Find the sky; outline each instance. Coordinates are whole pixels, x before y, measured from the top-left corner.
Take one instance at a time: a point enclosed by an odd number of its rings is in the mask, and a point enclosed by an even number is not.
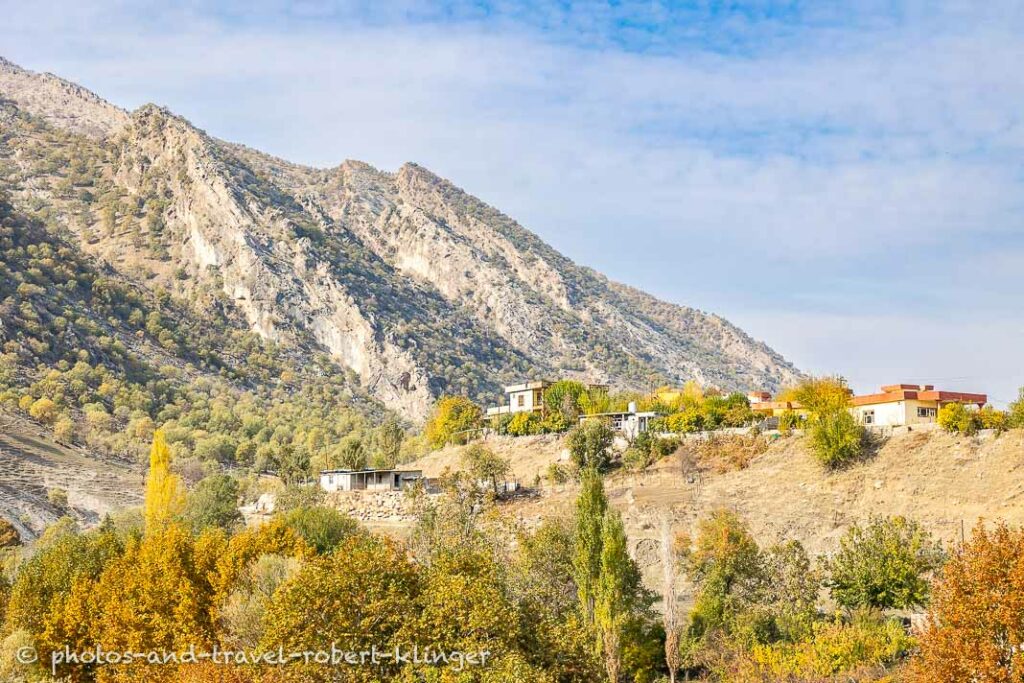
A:
[[[57,73],[128,109],[155,101],[214,135],[308,165],[327,167],[355,158],[392,171],[408,160],[421,164],[512,216],[574,260],[667,300],[723,315],[812,374],[842,374],[862,393],[886,383],[915,382],[986,393],[1003,407],[1024,383],[1024,81],[1024,3],[1014,0],[635,2],[346,1],[177,3],[94,0],[40,3],[0,0],[0,54],[28,69]]]

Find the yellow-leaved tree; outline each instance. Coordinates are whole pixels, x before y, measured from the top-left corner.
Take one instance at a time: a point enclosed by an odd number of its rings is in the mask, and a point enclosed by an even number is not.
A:
[[[171,453],[161,430],[157,430],[154,434],[150,455],[150,466],[146,484],[145,507],[145,530],[148,535],[164,529],[183,511],[185,503],[185,491],[181,479],[170,471]]]

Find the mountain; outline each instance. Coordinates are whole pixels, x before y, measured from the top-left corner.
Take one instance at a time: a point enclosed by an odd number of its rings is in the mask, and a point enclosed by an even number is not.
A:
[[[422,420],[437,394],[458,393],[493,402],[501,384],[533,376],[570,376],[629,389],[694,379],[726,389],[775,388],[799,378],[799,372],[778,354],[717,315],[661,301],[572,262],[509,217],[420,166],[410,163],[391,174],[353,160],[327,170],[305,167],[211,137],[182,118],[152,104],[128,113],[77,85],[49,74],[35,74],[0,58],[0,186],[12,213],[37,223],[83,259],[134,290],[176,302],[185,317],[219,315],[226,325],[251,330],[275,347],[305,354],[325,353],[350,375],[353,387],[412,420]]]

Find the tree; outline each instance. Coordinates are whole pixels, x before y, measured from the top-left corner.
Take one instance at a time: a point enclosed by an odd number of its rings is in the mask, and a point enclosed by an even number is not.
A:
[[[469,473],[472,478],[478,482],[488,482],[495,494],[497,494],[499,481],[503,480],[509,473],[511,469],[510,462],[506,459],[499,456],[490,449],[480,444],[471,444],[462,452],[462,459],[463,465]]]
[[[403,443],[405,439],[405,432],[395,419],[388,419],[373,432],[372,442],[373,454],[373,462],[376,467],[383,468],[392,468],[398,464]]]
[[[582,611],[588,624],[593,624],[595,604],[601,567],[602,528],[605,514],[608,506],[600,474],[593,469],[583,471],[580,490],[576,503],[575,530],[573,538],[573,572]]]
[[[727,510],[718,510],[698,524],[698,531],[694,545],[687,558],[689,576],[697,588],[688,634],[692,646],[698,643],[712,630],[732,631],[735,626],[736,617],[749,607],[754,589],[765,579],[764,567],[759,547],[751,535],[747,526],[736,514]]]
[[[595,599],[595,620],[600,636],[600,642],[610,683],[618,683],[622,664],[623,631],[630,613],[630,603],[633,591],[639,580],[637,568],[628,553],[626,538],[621,517],[617,511],[609,509],[605,511],[602,527],[600,568]]]
[[[1018,399],[1009,405],[1008,414],[1008,426],[1011,428],[1024,428],[1024,386],[1019,390]]]
[[[1008,683],[1020,681],[1024,675],[1024,651],[1018,645],[1024,641],[1024,530],[1000,524],[989,531],[980,521],[968,541],[954,550],[934,587],[929,620],[920,640],[920,652],[913,665],[914,680],[924,683],[935,681],[976,681],[990,683]]]
[[[560,380],[549,386],[544,393],[543,400],[546,410],[553,413],[561,413],[571,422],[576,422],[581,410],[580,401],[581,397],[586,394],[586,388],[582,383],[572,380]]]
[[[227,474],[216,474],[205,478],[199,482],[194,491],[188,495],[184,513],[194,532],[198,533],[208,527],[216,527],[230,530],[242,521],[242,515],[238,509],[239,487],[237,480]]]
[[[839,552],[824,563],[828,576],[826,582],[836,603],[848,608],[868,607],[878,609],[911,608],[926,604],[929,596],[928,574],[938,569],[945,558],[940,546],[917,522],[901,517],[887,518],[872,518],[865,527],[854,523],[841,540]]]
[[[55,420],[57,416],[57,409],[55,403],[50,398],[43,397],[33,402],[28,411],[31,417],[44,424],[52,424]]]
[[[185,494],[181,479],[170,471],[170,451],[162,431],[158,430],[154,435],[150,453],[150,466],[147,478],[144,511],[146,532],[151,533],[167,527],[184,510]]]
[[[482,415],[481,410],[467,398],[460,396],[446,396],[439,399],[435,405],[434,409],[424,428],[424,433],[432,447],[437,449],[456,441],[463,442],[467,441],[467,432],[475,428],[479,425]]]
[[[678,576],[678,560],[674,541],[671,531],[671,524],[668,516],[662,516],[660,528],[660,555],[663,577],[661,594],[663,610],[663,621],[665,633],[665,662],[669,672],[670,683],[675,683],[677,673],[682,665],[680,646],[681,625],[680,627],[677,580]]]
[[[302,507],[290,511],[283,516],[284,523],[290,528],[319,554],[329,554],[350,537],[359,532],[359,526],[355,519],[331,508],[320,506]]]
[[[831,469],[841,468],[859,457],[863,449],[864,430],[849,411],[851,393],[844,379],[839,377],[823,377],[804,380],[793,392],[793,396],[810,414],[808,421],[812,449],[819,462]]]
[[[610,462],[610,456],[609,451],[613,442],[614,434],[611,428],[602,421],[595,419],[588,419],[570,431],[567,440],[567,446],[574,462],[580,470],[591,469],[602,471],[607,468]]]

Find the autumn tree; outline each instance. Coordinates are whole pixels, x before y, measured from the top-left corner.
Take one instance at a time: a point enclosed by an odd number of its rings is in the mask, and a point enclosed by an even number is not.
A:
[[[355,519],[327,506],[297,507],[283,515],[282,519],[285,525],[291,529],[319,554],[329,554],[350,537],[359,532],[359,525]]]
[[[146,533],[154,533],[165,528],[184,511],[186,497],[180,477],[170,471],[171,454],[162,431],[157,430],[154,435],[150,453],[150,467],[147,477],[144,509]]]
[[[920,639],[920,652],[913,666],[914,679],[920,683],[939,681],[975,681],[979,683],[1016,683],[1024,679],[1024,650],[1019,645],[1024,642],[1024,530],[1001,524],[989,530],[980,522],[966,543],[955,548],[934,586],[928,623]]]
[[[853,524],[840,541],[839,551],[824,563],[828,576],[826,582],[836,603],[848,608],[867,607],[879,609],[910,608],[926,604],[929,596],[929,574],[940,567],[944,559],[942,548],[917,522],[901,517],[873,518],[864,526]]]
[[[0,518],[0,548],[4,548],[16,546],[21,544],[20,536],[16,528],[9,522],[6,519]]]
[[[660,560],[662,564],[662,587],[661,592],[663,619],[665,634],[665,662],[669,673],[670,683],[675,683],[677,673],[682,665],[680,645],[681,620],[679,615],[678,592],[678,555],[675,540],[672,535],[670,519],[663,515],[660,526]]]
[[[438,400],[424,428],[424,433],[433,448],[441,448],[449,443],[466,441],[468,432],[478,426],[482,417],[481,409],[467,398],[460,396],[445,396]]]
[[[839,377],[824,377],[805,380],[793,392],[794,396],[810,414],[808,424],[811,446],[816,458],[825,466],[832,469],[839,468],[851,462],[861,455],[864,441],[864,430],[849,410],[851,393],[844,379]]]

